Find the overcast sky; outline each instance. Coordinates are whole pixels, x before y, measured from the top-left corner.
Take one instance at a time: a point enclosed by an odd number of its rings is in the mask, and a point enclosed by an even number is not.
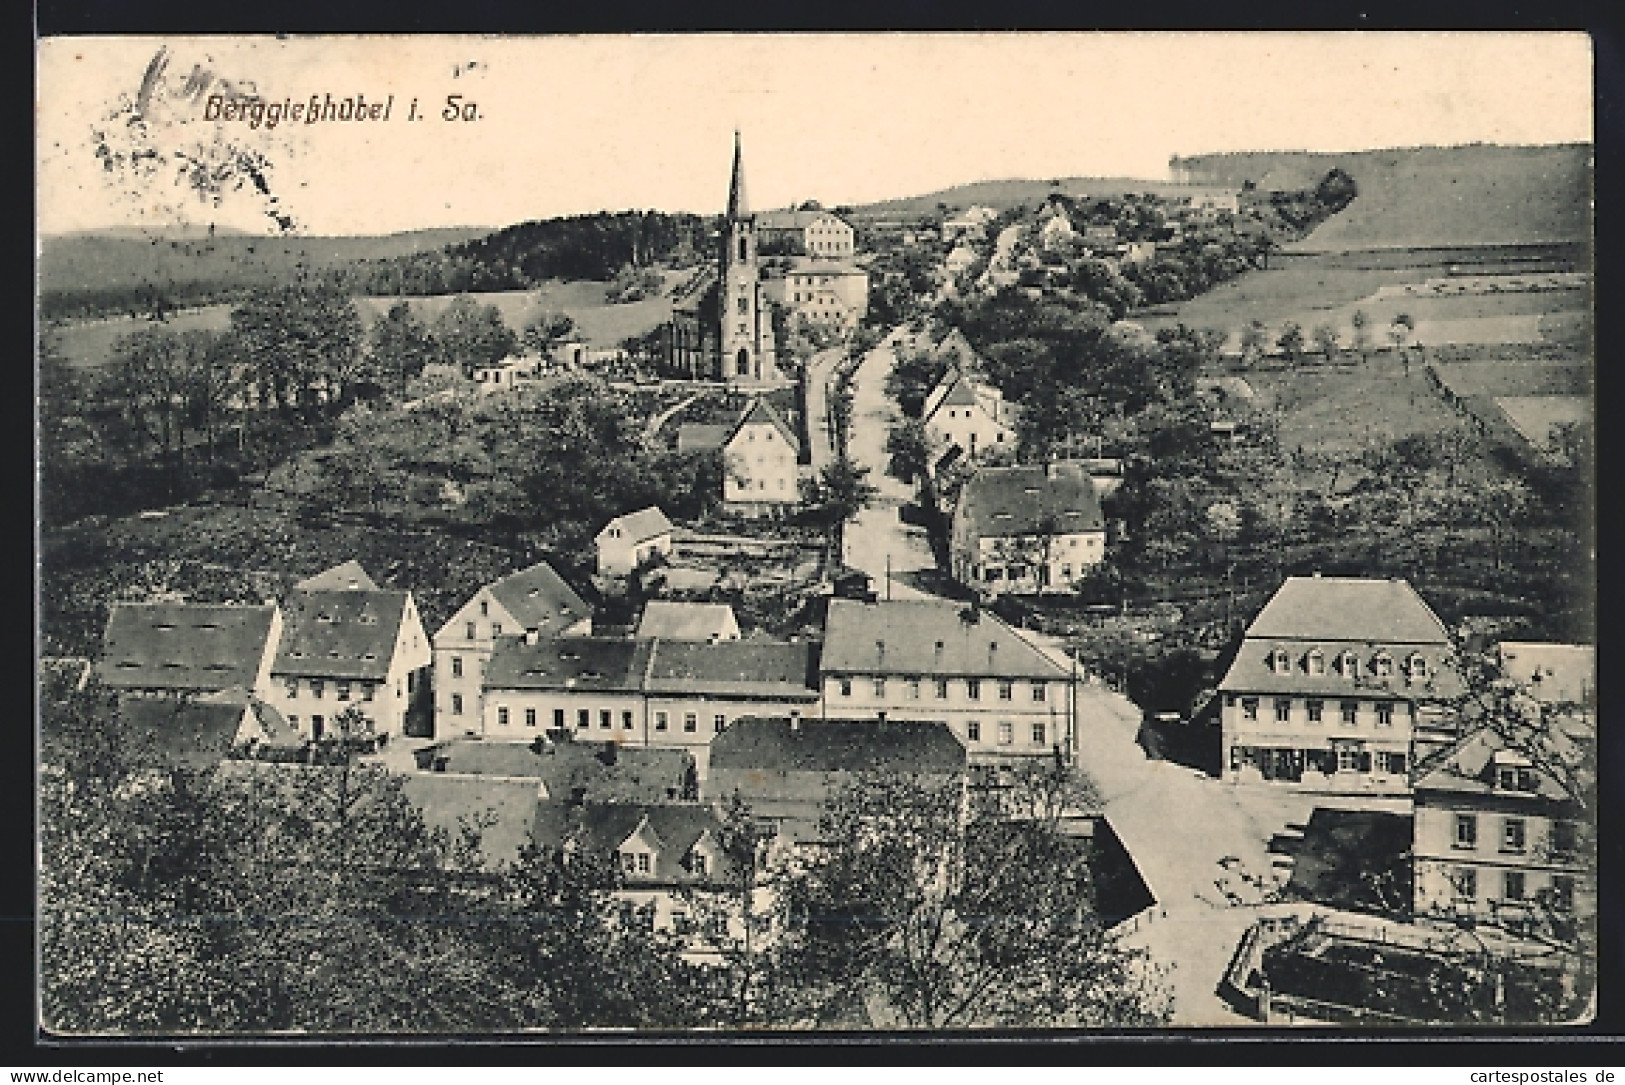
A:
[[[448,37],[299,38],[61,38],[40,42],[38,76],[39,225],[42,232],[208,222],[266,233],[272,209],[309,234],[369,234],[437,226],[499,226],[538,217],[630,208],[717,213],[725,202],[733,130],[742,130],[751,203],[763,209],[813,197],[831,205],[918,194],[987,177],[1166,176],[1169,155],[1247,149],[1340,150],[1467,142],[1550,143],[1592,139],[1592,74],[1589,41],[1579,34],[1286,33],[1282,34],[998,34],[744,35],[516,38]],[[206,100],[224,80],[276,103],[325,94],[394,100],[389,121],[279,125],[274,131],[205,119]],[[175,182],[178,154],[225,168],[223,201],[215,207]],[[481,119],[448,123],[439,117],[448,93],[476,103]],[[247,181],[243,152],[262,157],[273,204]],[[160,47],[166,51],[135,126],[130,108]],[[413,98],[425,120],[406,119]]]

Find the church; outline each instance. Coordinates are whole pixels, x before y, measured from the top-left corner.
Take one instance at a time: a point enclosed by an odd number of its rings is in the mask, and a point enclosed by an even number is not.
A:
[[[758,223],[748,207],[740,139],[736,130],[729,195],[715,265],[701,270],[675,301],[668,345],[670,368],[692,379],[725,381],[730,384],[759,386],[785,383],[775,361],[775,339],[769,302],[760,273]]]

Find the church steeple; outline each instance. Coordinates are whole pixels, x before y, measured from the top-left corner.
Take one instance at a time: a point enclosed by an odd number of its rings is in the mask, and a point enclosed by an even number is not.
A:
[[[732,171],[727,209],[727,220],[738,221],[749,216],[748,200],[746,196],[740,135],[736,128]]]

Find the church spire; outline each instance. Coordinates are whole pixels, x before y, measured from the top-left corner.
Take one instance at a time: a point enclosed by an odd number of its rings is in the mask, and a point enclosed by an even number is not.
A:
[[[749,216],[748,202],[746,196],[740,135],[736,128],[732,173],[727,210],[728,221],[737,221]]]

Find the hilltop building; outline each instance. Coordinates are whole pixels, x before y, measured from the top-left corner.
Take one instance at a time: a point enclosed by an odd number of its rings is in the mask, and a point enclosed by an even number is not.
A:
[[[715,266],[696,278],[675,302],[668,345],[669,366],[696,379],[722,380],[732,384],[757,385],[783,383],[775,362],[776,344],[768,302],[763,293],[756,217],[750,213],[746,192],[741,145],[736,131],[732,174],[726,212]]]
[[[855,235],[852,227],[838,216],[813,204],[807,204],[795,210],[768,212],[758,216],[757,225],[762,249],[769,252],[780,251],[793,255],[832,260],[851,258],[855,253]]]

